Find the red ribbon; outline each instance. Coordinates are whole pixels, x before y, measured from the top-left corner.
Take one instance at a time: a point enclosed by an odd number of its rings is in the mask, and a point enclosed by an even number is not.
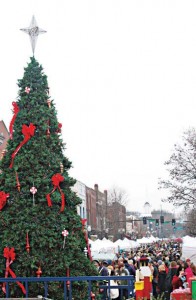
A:
[[[10,266],[13,262],[15,260],[15,256],[16,256],[14,251],[16,250],[14,248],[10,248],[6,247],[5,249],[4,247],[4,256],[6,259],[6,263],[5,278],[9,277],[8,276],[8,274],[10,274],[12,278],[16,278],[17,277],[15,273],[11,270]],[[18,281],[16,281],[16,282],[20,288],[21,288],[23,293],[26,294],[26,291],[24,286]],[[5,294],[6,292],[6,283],[3,283],[3,285],[2,289]]]
[[[90,261],[92,261],[92,258],[91,251],[89,243],[87,230],[84,229],[84,227],[87,221],[87,219],[81,219],[82,226],[82,230],[84,233],[84,235],[86,242],[88,254]]]
[[[58,189],[61,195],[61,207],[60,211],[62,212],[64,210],[65,206],[65,196],[60,188],[59,183],[60,185],[60,182],[64,181],[64,177],[60,174],[58,173],[54,175],[53,174],[51,181],[52,179],[52,185],[53,183],[54,187],[51,193],[47,194],[46,197],[48,204],[49,207],[52,207],[52,202],[50,196],[56,189]]]
[[[34,126],[31,122],[29,126],[29,128],[27,125],[23,124],[22,127],[22,133],[24,136],[24,137],[23,141],[19,144],[14,152],[11,157],[12,157],[11,163],[9,167],[10,168],[12,168],[13,167],[14,159],[18,152],[24,144],[28,142],[33,135],[34,137],[34,132],[36,128],[36,126]]]
[[[0,191],[0,209],[1,211],[6,204],[7,200],[7,199],[9,196],[9,194],[7,194],[3,191]]]
[[[10,139],[14,138],[13,137],[13,128],[15,120],[17,115],[20,110],[16,102],[12,102],[14,115],[13,115],[12,119],[10,123],[9,129],[10,133]]]
[[[62,125],[62,123],[58,123],[58,130],[57,128],[56,133],[61,133]]]

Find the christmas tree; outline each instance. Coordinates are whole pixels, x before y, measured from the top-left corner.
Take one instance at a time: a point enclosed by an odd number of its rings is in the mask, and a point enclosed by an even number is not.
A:
[[[0,228],[0,277],[5,277],[6,262],[13,261],[10,267],[17,277],[47,276],[58,277],[70,275],[75,276],[96,275],[95,269],[89,258],[90,251],[87,258],[84,254],[84,248],[87,247],[85,236],[84,223],[78,214],[76,208],[81,201],[72,190],[75,180],[69,176],[68,172],[72,164],[64,155],[65,148],[61,136],[61,129],[62,125],[58,123],[54,102],[49,95],[49,89],[47,79],[42,67],[32,56],[30,62],[26,68],[22,79],[18,81],[19,91],[17,101],[13,103],[13,117],[10,123],[10,137],[5,154],[0,164]],[[59,284],[49,284],[49,298],[63,299],[63,287]],[[24,292],[24,288],[14,282],[11,286],[11,296],[21,296]],[[74,299],[85,299],[85,287],[78,284]],[[34,285],[30,284],[29,296],[38,296],[38,291]],[[0,291],[0,297],[5,297],[4,286]]]

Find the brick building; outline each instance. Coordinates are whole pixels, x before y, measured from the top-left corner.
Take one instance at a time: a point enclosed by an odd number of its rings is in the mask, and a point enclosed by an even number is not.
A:
[[[93,234],[93,235],[97,233],[97,226],[96,209],[96,193],[94,189],[87,187],[86,188],[86,213],[88,225],[90,225],[91,229],[91,234]]]
[[[114,237],[114,240],[116,240],[123,237],[126,233],[126,210],[125,206],[116,201],[115,201],[108,206],[108,217],[109,227],[109,231],[108,233]]]
[[[89,226],[90,224],[91,228],[91,235],[96,235],[100,238],[102,238],[107,235],[107,223],[108,225],[107,216],[107,191],[101,192],[99,189],[98,184],[94,184],[94,189],[87,187],[86,188],[86,200],[87,220]]]
[[[100,239],[107,235],[107,210],[108,206],[107,201],[107,192],[105,189],[104,192],[99,191],[98,184],[96,184],[95,183],[94,188],[96,195],[96,208],[97,226],[97,233]]]

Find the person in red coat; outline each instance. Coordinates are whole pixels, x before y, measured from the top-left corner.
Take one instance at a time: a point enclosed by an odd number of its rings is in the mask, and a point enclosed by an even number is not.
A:
[[[178,289],[181,287],[182,288],[184,288],[183,284],[186,280],[186,273],[182,272],[184,271],[179,271],[179,269],[176,274],[176,275],[173,276],[172,283],[173,290]]]

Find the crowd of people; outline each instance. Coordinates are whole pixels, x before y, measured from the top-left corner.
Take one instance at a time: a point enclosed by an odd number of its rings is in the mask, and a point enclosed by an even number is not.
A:
[[[149,267],[152,277],[152,294],[155,299],[158,297],[162,299],[169,300],[171,292],[175,289],[190,287],[190,278],[196,276],[196,267],[190,259],[182,259],[181,244],[174,242],[166,242],[162,241],[152,244],[143,246],[129,252],[123,252],[118,254],[118,259],[114,261],[110,260],[104,261],[99,261],[95,260],[93,261],[97,269],[100,276],[112,276],[116,275],[120,276],[133,275],[134,280],[139,271],[140,279],[142,279],[142,274],[140,271],[144,265]],[[119,288],[107,289],[100,290],[101,299],[117,299],[115,300],[129,299],[128,289],[122,289],[122,293]],[[110,286],[127,285],[127,280],[114,280],[110,279]]]

